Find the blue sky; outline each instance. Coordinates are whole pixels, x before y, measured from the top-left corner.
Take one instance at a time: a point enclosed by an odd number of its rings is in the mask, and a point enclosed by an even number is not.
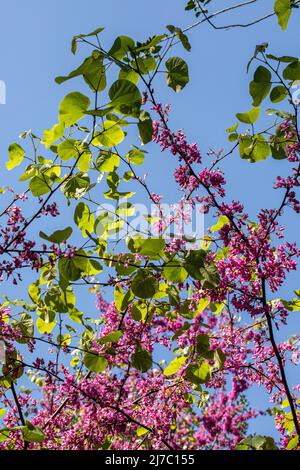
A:
[[[11,0],[1,7],[0,32],[0,80],[5,81],[7,89],[6,105],[0,105],[0,149],[1,185],[15,185],[19,172],[6,173],[5,165],[8,145],[15,140],[23,130],[31,129],[39,135],[56,122],[58,104],[66,93],[75,90],[87,92],[78,80],[59,86],[54,81],[55,76],[65,74],[77,67],[85,52],[81,49],[75,57],[70,53],[70,39],[76,34],[89,32],[104,25],[103,43],[109,47],[117,35],[124,34],[143,41],[150,35],[163,33],[167,24],[184,27],[195,21],[193,15],[184,11],[184,0],[154,0],[150,2],[141,0],[117,0],[111,1],[87,0],[83,2],[76,0],[51,0],[51,2]],[[238,29],[227,31],[216,31],[205,25],[191,31],[189,35],[193,52],[188,53],[178,48],[176,52],[188,61],[191,81],[183,92],[176,95],[159,80],[156,92],[163,102],[172,104],[172,128],[185,128],[190,140],[197,141],[203,155],[211,148],[229,150],[225,129],[235,123],[235,114],[252,108],[247,86],[252,76],[246,74],[246,65],[257,43],[269,42],[271,51],[277,55],[287,54],[299,56],[299,13],[295,12],[287,31],[283,34],[274,18],[249,29]],[[281,193],[272,191],[272,182],[277,174],[285,174],[288,168],[288,163],[271,159],[253,166],[234,153],[224,164],[228,180],[229,197],[244,200],[249,214],[254,215],[260,207],[275,207]],[[146,169],[151,169],[149,183],[153,191],[164,195],[169,202],[174,202],[174,190],[172,184],[172,170],[175,162],[166,154],[161,154],[157,147],[150,146]],[[246,20],[254,18],[272,10],[274,0],[261,0],[257,5],[244,9],[242,17]],[[299,239],[299,227],[294,216],[290,215],[286,217],[289,238]],[[258,432],[271,433],[270,421],[261,419],[252,427]],[[296,276],[291,276],[288,290],[284,290],[282,295],[291,296],[292,288],[299,288]],[[268,402],[261,391],[255,391],[250,396],[262,406]],[[22,285],[16,290],[2,285],[2,293],[24,294]],[[219,24],[232,21],[240,16],[235,14],[219,20]],[[228,5],[228,1],[217,1],[216,10]],[[57,219],[56,223],[61,228],[61,222]],[[290,325],[286,332],[293,331]],[[264,117],[260,122],[268,123]]]

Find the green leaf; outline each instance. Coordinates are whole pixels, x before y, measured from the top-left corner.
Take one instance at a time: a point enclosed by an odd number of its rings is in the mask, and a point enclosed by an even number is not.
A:
[[[85,113],[90,105],[90,101],[89,98],[79,92],[72,92],[64,97],[64,98],[60,104],[59,109],[59,122],[61,123],[63,122],[65,126],[71,126],[80,119],[85,116]]]
[[[214,303],[210,303],[210,309],[214,314],[219,315],[221,315],[220,314],[224,308],[225,307],[225,303],[223,302],[212,302]]]
[[[4,415],[6,414],[7,410],[6,408],[2,408],[1,410],[0,408],[0,419],[3,418]]]
[[[105,198],[114,200],[125,199],[123,198],[127,199],[131,198],[135,193],[136,192],[119,192],[115,190],[112,189],[104,193]]]
[[[291,13],[291,0],[275,0],[274,10],[277,16],[279,26],[280,25],[283,31],[284,30],[285,30],[289,21],[289,20]]]
[[[174,25],[167,25],[167,29],[169,30],[171,34],[175,34],[178,38],[182,44],[184,48],[188,51],[192,50],[191,49],[191,46],[188,38],[186,34],[184,34],[181,28],[173,26]]]
[[[59,270],[61,276],[67,280],[71,281],[75,281],[79,279],[81,275],[85,271],[87,267],[88,259],[83,251],[79,250],[73,257],[69,258],[60,258],[58,262],[58,266]],[[84,255],[79,257],[78,254]]]
[[[254,74],[254,81],[258,83],[268,83],[271,81],[272,77],[270,70],[265,67],[260,65],[256,70]]]
[[[50,178],[44,175],[43,177],[39,176],[35,176],[30,180],[29,184],[29,188],[33,196],[39,197],[40,196],[46,194],[51,190],[51,185],[50,187],[51,182]]]
[[[92,154],[88,152],[85,152],[80,155],[80,157],[77,163],[78,169],[84,173],[84,172],[88,172],[90,168],[90,162],[92,158]]]
[[[248,124],[253,124],[258,118],[260,114],[260,107],[253,107],[249,112],[243,113],[237,113],[236,115],[237,119],[242,122]]]
[[[288,301],[282,300],[281,301],[284,307],[289,311],[299,311],[300,309],[300,300],[296,298],[295,297],[292,301]]]
[[[262,135],[256,135],[252,138],[249,134],[244,136],[241,136],[239,144],[240,154],[241,158],[248,160],[253,163],[254,162],[265,160],[271,153],[271,149],[269,144]]]
[[[165,246],[165,240],[160,237],[156,238],[130,238],[128,241],[128,248],[134,253],[138,253],[145,256],[151,256],[149,257],[159,258]]]
[[[138,149],[132,149],[127,153],[126,158],[130,164],[133,164],[140,165],[144,162],[145,154],[142,150]]]
[[[214,366],[217,370],[221,370],[224,366],[225,360],[226,360],[226,356],[225,355],[221,349],[218,349],[214,351]]]
[[[194,318],[197,314],[196,310],[191,308],[191,302],[189,299],[185,300],[181,305],[180,302],[180,298],[178,294],[178,292],[171,290],[172,291],[168,291],[169,301],[171,306],[173,306],[180,309],[179,310],[180,315],[190,320]]]
[[[96,166],[99,171],[104,172],[109,172],[109,173],[114,171],[119,167],[120,163],[120,159],[119,155],[108,150],[102,150],[99,155],[96,162]]]
[[[287,155],[285,151],[284,146],[276,144],[277,143],[271,143],[270,146],[271,151],[272,155],[273,158],[279,160],[286,159],[287,157]]]
[[[61,335],[59,334],[56,339],[56,342],[61,346],[66,346],[71,344],[71,335],[68,333],[64,335]],[[72,332],[73,330],[70,326],[69,328]],[[68,325],[66,325],[67,329],[68,327]],[[77,332],[76,331],[76,330],[73,331]]]
[[[233,133],[228,136],[228,140],[231,142],[234,142],[238,140],[239,136],[237,133]]]
[[[143,74],[145,75],[152,71],[156,69],[157,65],[156,60],[151,56],[144,58],[139,57],[135,59],[132,63],[133,67],[136,67],[136,70],[138,70],[139,74]]]
[[[288,92],[286,88],[283,86],[277,86],[273,88],[271,94],[270,93],[270,98],[273,103],[277,103],[282,101],[283,100],[288,96]]]
[[[124,292],[123,290],[120,286],[116,286],[114,293],[114,299],[116,308],[121,312],[125,312],[127,310],[128,306],[133,299],[134,297],[133,293],[129,290],[130,291]]]
[[[76,140],[72,139],[66,139],[57,146],[57,153],[61,159],[61,160],[66,161],[72,158],[78,158],[80,153],[76,145]]]
[[[253,106],[259,106],[263,100],[268,94],[271,88],[271,84],[272,74],[268,69],[263,66],[259,66],[255,71],[254,78],[249,87],[250,93],[253,99]]]
[[[10,429],[6,427],[1,429],[0,430],[0,442],[4,442],[10,438]],[[7,385],[7,387],[8,389],[10,385],[9,382],[6,381]]]
[[[82,76],[86,82],[93,91],[103,91],[106,86],[106,81],[105,68],[103,65],[103,58],[102,54],[98,51],[93,51],[92,55],[86,59],[84,61],[77,69],[73,71],[67,76],[60,76],[55,79],[56,83],[60,84],[75,77]]]
[[[22,337],[16,339],[17,342],[23,344],[28,343],[33,336],[34,334],[34,323],[32,318],[30,314],[28,313],[22,313],[19,320],[14,320],[12,323],[13,328],[18,330],[22,335]]]
[[[268,47],[268,43],[264,42],[264,43],[256,45],[254,53],[252,57],[248,63],[247,66],[247,73],[248,73],[250,66],[253,61],[258,55],[260,53],[261,53],[265,52]]]
[[[265,56],[269,59],[277,61],[277,62],[288,63],[297,61],[297,58],[292,56],[283,56],[277,57],[272,54],[268,54]]]
[[[21,427],[23,438],[26,442],[32,442],[41,443],[45,439],[45,435],[42,430],[42,429],[36,426],[35,426],[28,421],[26,421],[26,426]]]
[[[162,273],[165,279],[171,282],[177,283],[181,283],[185,281],[188,275],[188,273],[179,260],[173,259],[173,260],[165,265],[163,269]]]
[[[135,43],[133,39],[127,36],[122,35],[116,38],[112,47],[109,51],[108,54],[118,60],[122,60],[127,53],[135,48]]]
[[[152,358],[150,353],[144,349],[140,347],[138,347],[135,352],[132,356],[131,361],[132,365],[134,368],[139,370],[144,373],[148,371],[152,366]]]
[[[56,312],[49,310],[45,313],[43,313],[37,318],[36,323],[37,328],[40,334],[47,334],[51,333],[57,322],[56,322],[55,317],[55,313]]]
[[[39,233],[40,237],[50,242],[55,243],[61,243],[67,240],[71,235],[73,231],[74,230],[70,227],[67,227],[67,228],[63,230],[59,230],[55,231],[52,235],[46,235],[44,232],[40,231]]]
[[[133,292],[137,297],[145,299],[150,298],[158,291],[158,282],[156,278],[152,276],[150,272],[145,270],[146,271],[139,270],[132,280],[131,288]]]
[[[101,28],[98,28],[92,32],[87,34],[81,34],[73,37],[71,45],[71,49],[73,54],[75,54],[77,49],[77,40],[79,39],[98,35],[100,33],[106,28],[102,27],[99,27]]]
[[[161,48],[161,46],[159,46],[160,42],[168,36],[165,34],[161,35],[156,35],[150,38],[136,49],[136,52],[147,51],[151,52],[152,51],[158,52]]]
[[[83,361],[88,370],[92,372],[99,373],[103,372],[106,369],[107,365],[107,361],[105,357],[98,354],[97,351],[92,351],[90,352],[89,352],[84,355],[84,359]]]
[[[100,344],[113,343],[117,343],[119,340],[123,335],[123,331],[118,330],[110,333],[105,336],[100,338],[99,341]]]
[[[192,278],[199,280],[201,280],[203,276],[199,268],[203,268],[204,266],[205,259],[207,254],[204,250],[191,250],[184,263],[184,266],[187,271]]]
[[[167,75],[167,85],[172,88],[176,92],[181,91],[186,85],[189,81],[189,76],[188,67],[185,61],[178,57],[172,57],[167,60],[166,64],[167,72],[166,77]]]
[[[300,289],[294,291],[298,298],[300,298]]]
[[[36,169],[34,164],[30,164],[26,169],[25,171],[19,179],[19,181],[25,181],[31,178],[32,177],[37,173],[37,169]]]
[[[253,141],[252,137],[249,135],[243,135],[240,137],[239,144],[239,149],[240,157],[245,159],[249,159],[249,154],[250,154],[252,149]]]
[[[238,450],[246,450],[250,448],[250,449],[259,450],[278,450],[278,447],[276,446],[273,438],[265,436],[256,436],[254,437],[245,438],[239,442],[236,448]]]
[[[40,142],[45,145],[46,148],[49,148],[50,146],[64,135],[65,126],[63,122],[61,123],[56,124],[49,130],[45,130],[44,133],[43,140]]]
[[[209,304],[210,303],[208,298],[203,298],[199,300],[198,307],[198,312],[201,313],[206,309]]]
[[[271,152],[269,143],[268,143],[262,135],[256,135],[255,134],[254,139],[253,149],[251,153],[251,157],[255,162],[264,160],[269,156]]]
[[[91,214],[89,207],[86,204],[81,202],[76,207],[74,214],[74,221],[78,227],[82,232],[84,238],[88,237],[87,232],[92,232],[94,227],[94,216],[95,215]]]
[[[295,449],[298,445],[299,441],[299,437],[297,434],[295,437],[291,438],[290,439],[288,444],[286,448],[287,450],[291,450]]]
[[[153,132],[153,124],[152,119],[150,115],[147,111],[142,110],[139,116],[139,122],[138,124],[139,134],[141,141],[144,145],[148,143],[152,140]]]
[[[275,115],[282,118],[291,118],[292,116],[292,114],[286,111],[282,111],[272,108],[270,108],[266,110],[266,114],[269,115]]]
[[[140,77],[139,78],[139,74],[130,68],[128,67],[124,67],[120,69],[119,77],[117,77],[121,80],[124,79],[129,81],[137,85],[138,82]]]
[[[101,133],[95,136],[92,143],[94,146],[101,145],[109,147],[113,147],[121,143],[124,139],[125,135],[120,126],[116,122],[112,121],[104,121],[102,128],[103,129]]]
[[[210,350],[210,343],[209,336],[205,334],[199,334],[196,339],[196,349],[199,355],[203,356],[204,355]]]
[[[113,107],[111,106],[105,108],[99,109],[101,108],[89,110],[88,109],[85,113],[86,115],[90,115],[94,116],[103,117],[107,115],[112,111],[113,111]]]
[[[118,274],[122,276],[126,276],[131,274],[136,270],[139,263],[140,262],[136,261],[134,256],[130,254],[125,254],[123,255],[119,255],[116,257],[116,261],[111,263],[115,268],[117,273]]]
[[[52,288],[47,290],[45,297],[45,303],[49,309],[59,313],[65,313],[75,308],[76,298],[74,294],[73,290],[70,286],[64,289],[58,286],[53,286]]]
[[[88,175],[81,173],[77,173],[77,174],[70,178],[63,184],[61,189],[62,189],[65,195],[69,198],[74,198],[78,199],[84,195],[89,188],[90,186],[90,180]]]
[[[93,259],[89,259],[85,270],[83,274],[85,275],[83,276],[93,276],[102,272],[103,268],[101,264],[97,261]]]
[[[121,79],[114,82],[109,91],[109,96],[111,100],[111,104],[117,112],[126,115],[131,115],[136,116],[139,111],[141,104],[142,98],[139,90],[134,83],[127,80]]]
[[[39,305],[41,292],[39,286],[35,283],[31,283],[28,289],[28,294],[31,300],[38,305]]]
[[[14,143],[9,146],[8,152],[9,150],[9,160],[6,164],[6,166],[7,170],[11,170],[21,164],[25,156],[25,152],[22,147],[18,144]]]
[[[141,320],[143,316],[142,313],[137,304],[133,304],[131,307],[131,314],[132,318],[136,321],[140,321]]]
[[[127,182],[134,178],[134,173],[130,170],[128,171],[126,171],[123,176],[122,178],[124,182]]]
[[[149,432],[149,430],[141,426],[139,427],[138,427],[136,432],[138,437],[142,437],[143,436]]]
[[[283,71],[283,76],[285,80],[291,80],[293,81],[300,80],[300,62],[298,59],[297,61],[290,63]]]
[[[186,362],[187,358],[183,356],[182,357],[178,357],[174,358],[166,368],[164,371],[164,375],[166,376],[170,376],[178,372],[184,364]]]
[[[210,365],[206,362],[202,361],[199,366],[199,364],[195,363],[190,364],[187,368],[186,371],[186,378],[191,382],[197,385],[199,385],[205,383],[209,381],[211,377],[211,369]]]
[[[229,219],[225,216],[220,216],[217,223],[214,225],[210,227],[210,231],[218,231],[222,229],[225,225],[229,224]]]
[[[236,123],[231,127],[227,128],[226,131],[228,133],[232,133],[236,131],[238,127],[238,125],[240,124]]]
[[[69,316],[70,319],[75,322],[80,324],[82,321],[83,313],[78,310],[74,308],[74,309],[68,312]]]
[[[135,206],[131,203],[129,202],[121,202],[116,209],[116,214],[122,216],[129,217],[134,215],[136,210]]]

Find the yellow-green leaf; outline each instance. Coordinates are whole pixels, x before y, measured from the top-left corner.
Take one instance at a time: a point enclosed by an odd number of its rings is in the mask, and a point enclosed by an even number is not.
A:
[[[116,122],[112,121],[105,121],[103,124],[103,129],[101,133],[96,136],[92,143],[96,146],[100,146],[101,145],[109,147],[113,147],[121,143],[124,139],[125,135],[120,126]]]
[[[63,122],[56,124],[50,129],[44,131],[43,141],[42,139],[41,143],[45,145],[46,148],[49,148],[50,146],[64,135],[64,132],[65,126]]]
[[[229,219],[225,216],[221,216],[216,224],[210,227],[210,230],[213,231],[218,231],[222,229],[225,225],[229,223]]]
[[[79,92],[72,92],[64,97],[64,98],[60,104],[59,109],[59,122],[64,124],[66,126],[71,126],[85,115],[85,113],[90,105],[90,101],[89,98]]]
[[[289,21],[289,20],[291,13],[291,0],[275,0],[274,10],[277,16],[278,22],[278,23],[282,29],[283,30],[285,30]]]
[[[6,169],[11,170],[21,164],[25,156],[25,152],[22,147],[18,144],[14,143],[9,146],[9,160],[6,164]]]
[[[186,361],[187,358],[183,356],[182,357],[178,357],[174,358],[166,368],[164,371],[164,375],[167,376],[173,375],[173,374],[177,373]]]

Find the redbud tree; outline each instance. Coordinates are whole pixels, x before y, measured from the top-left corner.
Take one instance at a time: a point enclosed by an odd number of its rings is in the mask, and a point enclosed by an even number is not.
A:
[[[236,113],[236,123],[227,129],[229,148],[223,151],[202,149],[187,138],[188,119],[179,129],[172,127],[173,109],[158,96],[164,86],[183,94],[189,82],[189,64],[181,56],[181,51],[192,53],[189,32],[206,24],[215,29],[253,28],[262,21],[274,21],[274,26],[286,30],[291,15],[297,15],[299,1],[277,0],[268,15],[237,23],[222,23],[223,16],[241,11],[254,0],[214,10],[214,0],[185,2],[186,17],[195,21],[189,27],[168,25],[165,31],[147,39],[119,36],[109,45],[102,27],[88,34],[77,34],[71,43],[75,69],[56,78],[58,86],[75,77],[84,82],[86,93],[74,91],[66,95],[59,105],[57,122],[40,137],[30,130],[9,146],[7,170],[19,172],[20,188],[2,188],[0,270],[2,283],[22,284],[29,295],[16,300],[6,297],[0,308],[0,335],[2,360],[0,382],[0,446],[2,450],[52,449],[91,450],[112,449],[167,449],[171,450],[242,449],[299,449],[300,425],[300,385],[295,385],[296,367],[299,360],[299,335],[281,338],[285,323],[293,324],[300,306],[300,291],[292,292],[287,299],[280,298],[283,285],[288,292],[287,274],[296,271],[300,248],[286,236],[281,218],[288,212],[300,213],[297,191],[300,183],[298,108],[292,89],[300,78],[300,60],[288,55],[280,57],[265,44],[253,45],[254,53],[248,64],[251,110]],[[272,187],[281,198],[278,207],[263,208],[251,219],[238,193],[233,200],[227,196],[226,177],[221,166],[234,155],[250,166],[268,158],[278,160],[282,169]],[[179,194],[174,213],[168,215],[162,194],[154,194],[143,171],[144,159],[151,167],[151,153],[156,151],[174,167],[174,194]],[[247,399],[248,391],[255,386],[269,395],[270,409],[279,438],[248,434],[248,421],[266,412]],[[189,221],[199,212],[214,223],[200,234],[185,234],[180,221]],[[146,225],[132,224],[142,197],[156,209],[142,217]],[[261,102],[268,103],[268,127],[260,126]],[[76,59],[77,48],[84,48],[87,56],[81,64]],[[87,294],[93,298],[94,310],[84,307]],[[50,230],[55,218],[61,229]]]

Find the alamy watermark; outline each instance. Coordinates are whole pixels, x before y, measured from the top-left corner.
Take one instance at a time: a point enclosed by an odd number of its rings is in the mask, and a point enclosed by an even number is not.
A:
[[[5,347],[5,345],[4,341],[0,340],[0,364],[4,364],[6,360]]]
[[[0,80],[0,105],[5,105],[6,103],[6,85],[4,81],[2,80]]]
[[[298,80],[296,81],[295,81],[291,87],[291,89],[292,101],[295,106],[299,106],[300,104],[300,81]]]
[[[117,241],[130,237],[135,237],[140,236],[144,238],[161,237],[165,239],[182,239],[188,242],[203,239],[204,235],[204,215],[203,206],[200,204],[193,205],[188,201],[172,204],[161,203],[148,206],[141,204],[133,204],[127,199],[118,200],[118,204],[110,203],[105,203],[98,207],[96,214],[95,231],[98,236]]]

